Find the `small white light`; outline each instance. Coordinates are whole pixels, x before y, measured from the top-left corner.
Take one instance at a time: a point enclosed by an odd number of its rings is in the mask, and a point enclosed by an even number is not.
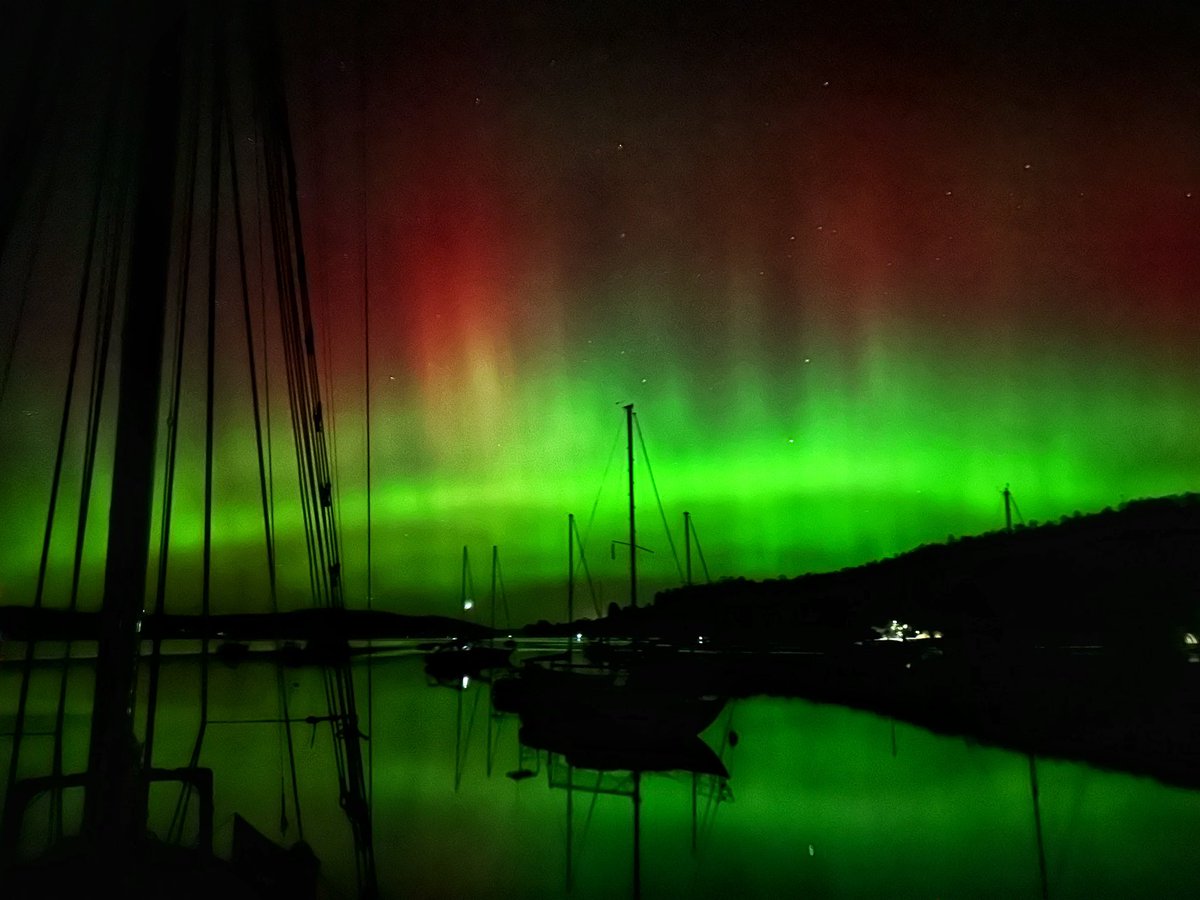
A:
[[[470,681],[469,676],[463,676],[462,681],[462,687],[464,690],[468,688]]]
[[[464,601],[464,607],[463,605],[464,610],[471,610],[473,607],[473,600],[468,599]]]

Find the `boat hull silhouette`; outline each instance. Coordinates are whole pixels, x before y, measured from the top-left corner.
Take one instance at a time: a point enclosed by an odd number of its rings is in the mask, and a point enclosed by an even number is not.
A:
[[[527,664],[518,675],[497,680],[493,686],[493,702],[497,710],[519,714],[524,731],[537,739],[567,745],[613,749],[676,746],[687,738],[694,738],[714,723],[725,703],[722,697],[692,694],[673,685],[641,680],[627,672],[587,667],[551,667]]]

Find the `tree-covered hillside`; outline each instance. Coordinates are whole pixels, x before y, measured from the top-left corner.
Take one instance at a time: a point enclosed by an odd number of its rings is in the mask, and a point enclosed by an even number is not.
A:
[[[618,615],[620,623],[665,636],[708,635],[733,642],[823,641],[869,636],[871,628],[897,620],[921,629],[942,631],[950,640],[1050,645],[1098,643],[1148,649],[1169,646],[1200,623],[1200,493],[1141,500],[1091,515],[1076,514],[1053,524],[1025,526],[922,546],[898,556],[839,571],[757,582],[738,578],[661,592],[650,608]]]

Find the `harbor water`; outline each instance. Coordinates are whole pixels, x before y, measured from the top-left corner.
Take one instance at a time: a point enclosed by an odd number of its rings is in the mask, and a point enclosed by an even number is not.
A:
[[[626,772],[566,771],[564,761],[520,746],[516,719],[492,714],[487,682],[446,687],[429,683],[418,653],[396,653],[356,665],[358,703],[369,748],[375,848],[381,896],[388,897],[757,897],[1012,897],[1188,896],[1199,856],[1200,794],[1145,778],[1047,758],[1037,759],[843,707],[768,696],[731,700],[702,738],[721,757],[730,777],[647,771],[638,783],[640,865],[635,884],[633,778]],[[319,668],[278,668],[266,660],[209,666],[209,707],[200,760],[215,776],[215,843],[218,853],[229,852],[235,812],[283,846],[303,837],[321,859],[321,897],[355,897],[354,856],[349,827],[340,808],[330,724],[305,718],[326,716],[324,685]],[[154,765],[185,766],[200,728],[200,662],[184,655],[163,661]],[[39,664],[34,669],[21,752],[22,776],[48,772],[61,665]],[[72,663],[64,730],[64,771],[85,767],[91,700],[90,662]],[[20,670],[11,657],[0,669],[1,763],[8,769]],[[166,836],[179,789],[161,784],[152,791],[151,831]],[[50,802],[44,797],[31,806],[25,822],[27,850],[46,838]],[[81,797],[65,793],[65,828],[78,819]],[[286,731],[278,722],[283,697],[291,720],[291,752]]]

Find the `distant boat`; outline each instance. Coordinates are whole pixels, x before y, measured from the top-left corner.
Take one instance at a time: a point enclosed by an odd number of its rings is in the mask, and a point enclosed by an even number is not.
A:
[[[511,640],[501,645],[493,645],[469,642],[444,644],[432,650],[426,656],[424,666],[426,674],[441,684],[456,686],[466,679],[485,680],[492,672],[508,668],[514,645]]]
[[[511,638],[497,646],[495,639],[498,571],[498,548],[494,546],[492,554],[491,609],[491,627],[489,637],[485,640],[457,640],[451,643],[435,645],[426,655],[424,668],[427,674],[440,684],[455,687],[464,686],[467,679],[484,679],[494,671],[508,668],[515,645]],[[470,609],[473,604],[467,589],[469,578],[467,550],[464,546],[463,551],[462,590],[461,603],[464,610]]]

